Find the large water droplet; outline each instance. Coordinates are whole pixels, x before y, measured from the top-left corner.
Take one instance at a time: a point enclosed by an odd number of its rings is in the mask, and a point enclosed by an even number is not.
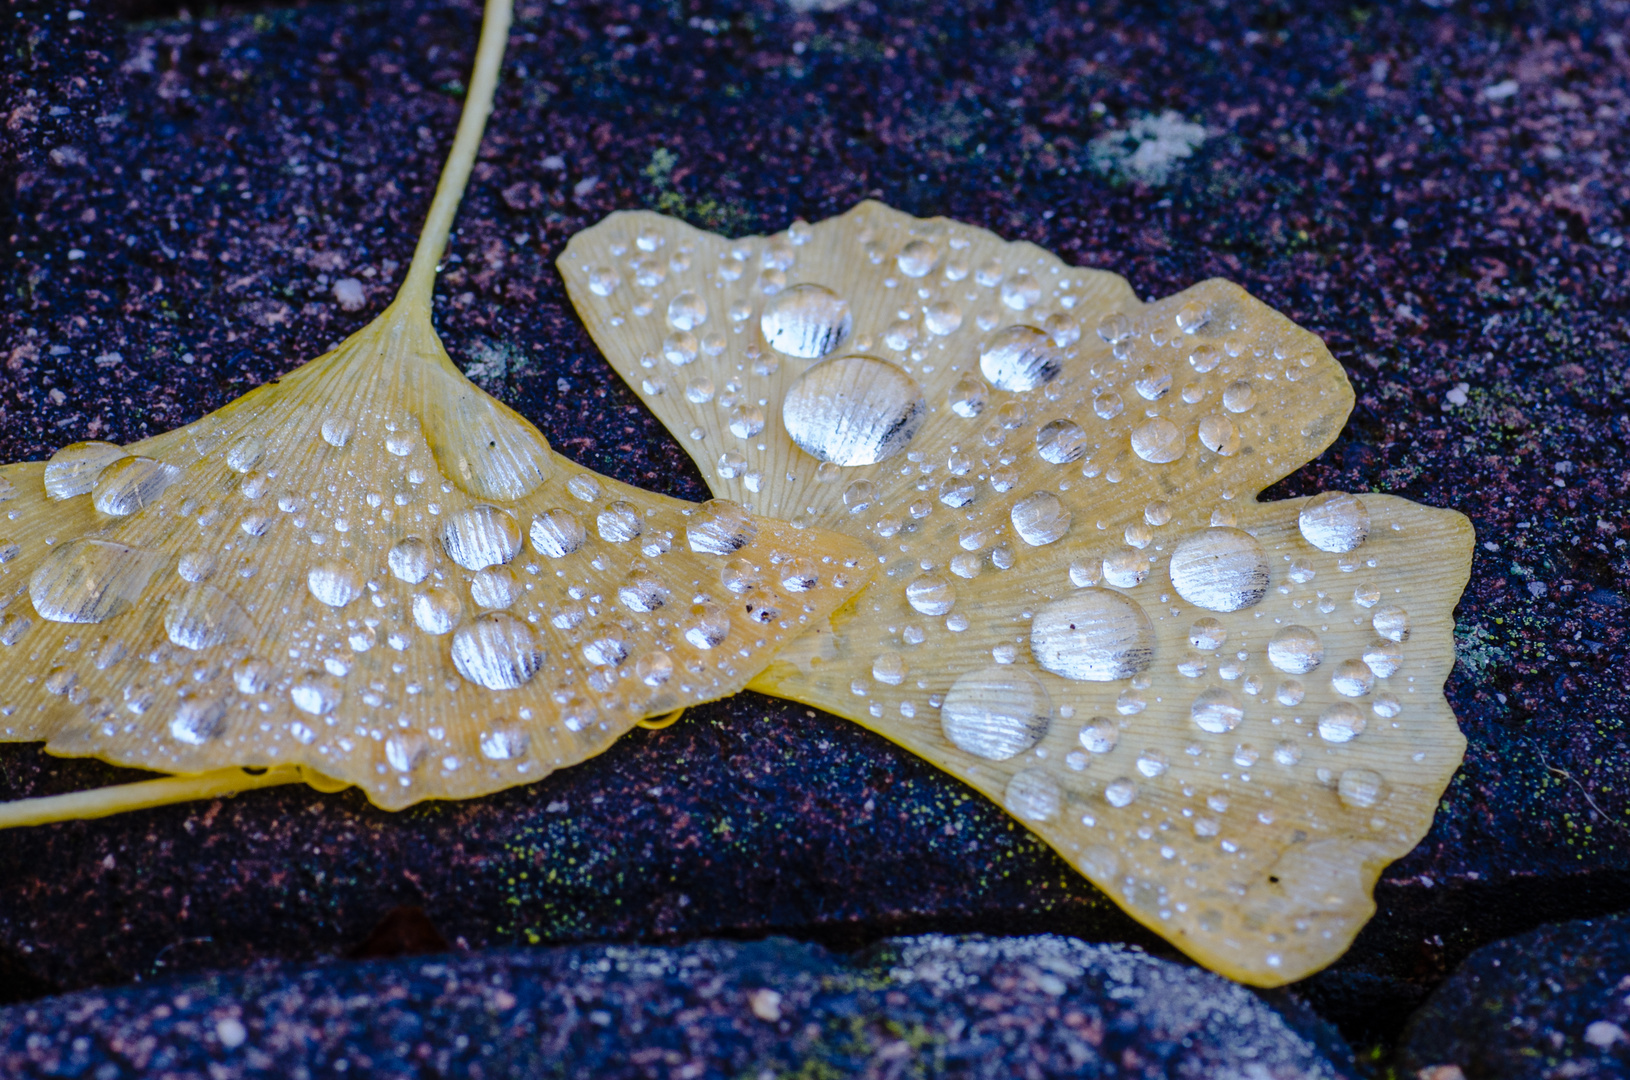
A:
[[[967,673],[957,679],[945,696],[941,710],[941,726],[947,738],[963,751],[990,760],[1005,760],[1030,749],[1045,736],[1052,716],[1052,704],[1044,687],[1032,674],[1010,665],[994,665],[980,671]]]
[[[693,330],[706,322],[708,317],[708,306],[705,300],[692,291],[687,290],[679,293],[668,303],[667,318],[670,325],[679,330],[686,331]]]
[[[1348,697],[1360,697],[1369,693],[1374,683],[1374,674],[1362,660],[1348,659],[1338,664],[1331,677],[1332,686],[1338,693]]]
[[[974,418],[980,415],[986,406],[988,398],[988,388],[982,380],[972,376],[964,376],[955,383],[948,394],[948,404],[955,414],[964,418]]]
[[[453,629],[462,618],[462,602],[456,594],[446,588],[435,587],[414,596],[411,605],[412,615],[416,625],[424,632],[433,635],[445,634]]]
[[[871,357],[849,356],[819,363],[801,375],[787,393],[782,406],[783,421],[790,437],[801,449],[820,460],[844,466],[872,465],[898,454],[917,433],[928,413],[921,389],[913,379],[895,365]]]
[[[169,640],[179,646],[192,650],[199,650],[223,644],[246,636],[254,627],[242,607],[220,590],[208,585],[194,585],[179,596],[172,597],[166,608],[164,623]]]
[[[308,570],[307,585],[312,596],[329,607],[342,608],[362,594],[364,586],[362,575],[351,563],[338,558],[323,560]]]
[[[488,613],[477,617],[455,632],[451,647],[451,657],[459,673],[470,681],[492,690],[515,689],[531,680],[543,664],[545,657],[530,628],[522,621],[504,613]]]
[[[1367,647],[1363,655],[1364,662],[1378,678],[1388,678],[1398,671],[1402,663],[1402,651],[1397,644],[1383,640],[1378,640]]]
[[[1116,723],[1104,717],[1094,717],[1078,732],[1078,740],[1083,748],[1094,754],[1109,754],[1117,745],[1119,736],[1119,728]]]
[[[589,269],[588,274],[589,289],[597,296],[606,297],[611,295],[616,289],[620,283],[620,278],[615,271],[608,267],[602,266],[597,266]]]
[[[1020,770],[1010,778],[1004,789],[1004,807],[1020,820],[1042,822],[1052,820],[1057,817],[1063,803],[1063,794],[1058,783],[1044,769],[1033,767]]]
[[[200,746],[219,736],[224,729],[228,702],[219,698],[190,697],[181,701],[168,726],[171,737],[189,746]]]
[[[388,553],[387,562],[391,572],[398,579],[411,584],[418,584],[431,573],[434,557],[429,545],[418,536],[409,536],[395,544]]]
[[[1256,604],[1264,597],[1269,584],[1268,558],[1260,544],[1248,533],[1232,527],[1212,527],[1192,533],[1178,544],[1170,559],[1170,574],[1174,589],[1187,601],[1208,610],[1230,612]]]
[[[1213,414],[1201,419],[1198,426],[1198,439],[1209,450],[1221,456],[1232,456],[1238,453],[1241,445],[1241,439],[1237,428],[1233,422],[1224,416]]]
[[[954,332],[961,326],[963,318],[962,310],[954,301],[942,300],[929,305],[924,311],[924,326],[932,335],[945,336]]]
[[[153,503],[165,489],[181,475],[181,470],[169,464],[145,457],[124,457],[114,462],[105,469],[96,481],[93,497],[94,506],[103,513],[116,516],[130,515]]]
[[[1341,492],[1325,492],[1309,500],[1303,507],[1298,518],[1298,524],[1303,538],[1315,547],[1328,552],[1341,553],[1354,550],[1365,542],[1370,528],[1370,519],[1364,503],[1356,496]]]
[[[470,583],[470,596],[478,607],[489,609],[504,609],[514,603],[522,593],[521,585],[512,571],[504,566],[474,573]]]
[[[1125,776],[1112,781],[1105,786],[1104,796],[1109,805],[1119,808],[1123,808],[1131,804],[1136,798],[1138,791],[1137,784]]]
[[[715,499],[704,503],[693,510],[686,526],[687,543],[693,552],[715,555],[728,555],[753,543],[758,528],[743,506],[729,500]]]
[[[1408,639],[1410,632],[1410,619],[1404,608],[1396,605],[1388,605],[1375,609],[1371,624],[1377,634],[1388,641],[1402,642]]]
[[[1278,670],[1292,674],[1305,674],[1315,669],[1323,660],[1323,645],[1314,630],[1300,625],[1288,625],[1276,633],[1268,644],[1268,656],[1271,664]]]
[[[1023,498],[1014,505],[1010,513],[1011,523],[1017,535],[1026,543],[1032,546],[1042,546],[1053,543],[1063,537],[1068,531],[1072,516],[1055,494],[1047,491],[1040,491]]]
[[[911,278],[922,278],[932,271],[939,257],[939,252],[933,244],[925,240],[919,239],[908,242],[903,248],[897,258],[897,264],[902,274]]]
[[[1235,694],[1224,687],[1212,687],[1202,690],[1191,705],[1191,718],[1197,726],[1208,733],[1221,734],[1234,730],[1243,719],[1243,707]]]
[[[1339,778],[1337,789],[1338,797],[1343,804],[1353,809],[1368,809],[1380,802],[1384,789],[1384,779],[1380,774],[1371,770],[1359,769],[1351,769],[1343,772]]]
[[[501,509],[488,505],[478,505],[449,515],[443,525],[441,540],[445,552],[454,562],[468,570],[477,571],[509,562],[519,553],[521,546],[521,532],[512,515]]]
[[[578,550],[586,539],[586,530],[581,520],[570,511],[555,507],[535,517],[531,525],[530,534],[533,545],[539,553],[552,558],[562,558]]]
[[[804,359],[818,359],[831,353],[851,333],[852,317],[848,302],[823,286],[812,284],[799,284],[786,289],[766,304],[760,322],[762,333],[767,344],[783,354]]]
[[[913,609],[924,615],[937,616],[944,615],[951,611],[956,601],[955,587],[945,578],[937,574],[925,574],[908,583],[905,590],[907,601]]]
[[[1362,711],[1355,705],[1349,702],[1338,702],[1325,709],[1320,716],[1318,723],[1318,730],[1321,737],[1331,743],[1346,743],[1364,732],[1367,726],[1367,721]]]
[[[66,542],[52,551],[29,578],[29,595],[37,614],[50,621],[69,623],[98,623],[125,610],[140,597],[151,577],[165,563],[163,556],[108,541],[81,539]]]
[[[904,658],[897,652],[887,650],[874,658],[872,673],[874,680],[887,685],[899,685],[903,682],[907,669]]]
[[[1043,669],[1072,680],[1106,682],[1128,678],[1150,667],[1154,650],[1154,625],[1136,601],[1110,589],[1086,588],[1040,607],[1032,621],[1030,642],[1033,656]]]
[[[1001,288],[1001,297],[1003,304],[1015,311],[1023,311],[1033,307],[1041,300],[1041,288],[1039,282],[1031,275],[1021,271],[1005,281]]]
[[[1038,455],[1044,460],[1054,464],[1063,464],[1073,462],[1083,457],[1088,448],[1086,435],[1081,427],[1069,419],[1056,419],[1040,427],[1035,435]]]
[[[648,573],[634,573],[618,587],[618,598],[625,607],[634,612],[643,613],[653,612],[665,606],[670,598],[670,590],[661,580]]]
[[[722,643],[729,634],[730,626],[728,615],[722,607],[709,602],[701,602],[692,606],[683,634],[686,640],[698,649],[712,649]]]
[[[597,530],[602,539],[611,543],[623,543],[637,538],[643,532],[643,523],[638,507],[623,499],[611,503],[597,515]]]
[[[354,431],[354,424],[348,417],[340,416],[328,416],[321,423],[321,433],[324,441],[337,448],[342,448],[347,445]]]
[[[1021,324],[1006,328],[993,336],[982,351],[980,359],[981,370],[987,380],[998,388],[1011,392],[1029,391],[1057,379],[1062,368],[1063,354],[1047,334],[1035,327]]]
[[[1131,432],[1130,445],[1135,454],[1144,461],[1155,463],[1168,463],[1179,459],[1186,453],[1187,441],[1182,431],[1175,423],[1163,417],[1157,417],[1145,421]]]
[[[123,448],[113,443],[97,441],[71,443],[57,451],[46,464],[43,475],[44,488],[49,498],[60,500],[90,492],[103,472],[115,462],[129,455]]]
[[[320,716],[327,714],[337,707],[343,697],[343,687],[335,677],[322,672],[307,671],[295,681],[290,690],[290,699],[296,707],[307,713]]]

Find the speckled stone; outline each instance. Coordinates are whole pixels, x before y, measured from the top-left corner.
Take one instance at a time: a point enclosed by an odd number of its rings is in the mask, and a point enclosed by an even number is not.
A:
[[[441,282],[437,321],[454,358],[579,462],[624,480],[692,499],[706,492],[684,453],[605,367],[565,299],[552,262],[570,234],[618,208],[650,206],[729,233],[777,229],[876,197],[917,215],[943,213],[1126,275],[1141,295],[1163,295],[1215,274],[1231,278],[1325,338],[1358,392],[1353,419],[1331,450],[1269,494],[1378,489],[1468,513],[1480,544],[1457,624],[1461,658],[1447,689],[1471,745],[1427,841],[1382,878],[1377,917],[1344,960],[1297,989],[1357,1037],[1384,1037],[1470,949],[1540,923],[1622,909],[1630,884],[1627,387],[1630,94],[1625,4],[1291,5],[854,2],[828,13],[759,0],[693,6],[523,0],[497,108]],[[288,791],[0,836],[0,862],[29,870],[0,890],[0,992],[14,998],[192,968],[341,955],[392,908],[417,904],[456,945],[782,932],[847,944],[907,930],[1060,930],[1100,939],[1150,941],[1052,853],[967,790],[854,725],[743,694],[530,788],[470,804],[380,815],[356,799]],[[73,438],[131,440],[184,423],[290,368],[365,323],[399,280],[460,105],[479,12],[468,0],[274,7],[197,21],[150,2],[133,25],[94,5],[72,22],[63,4],[13,0],[0,65],[8,253],[0,272],[0,455],[36,459]],[[0,796],[63,791],[128,773],[0,748]],[[360,283],[365,306],[347,311],[333,288],[344,277]],[[1132,130],[1166,133],[1162,150],[1133,155]]]
[[[1566,1078],[1621,1080],[1630,1076],[1630,915],[1552,925],[1476,950],[1433,994],[1408,1023],[1398,1054],[1398,1075],[1415,1080],[1560,1080]]]
[[[1066,938],[959,939],[935,936],[887,940],[850,962],[816,947],[776,939],[752,944],[702,943],[669,949],[619,946],[496,951],[488,954],[289,968],[259,973],[175,980],[149,987],[81,993],[0,1011],[0,1072],[9,1077],[200,1078],[353,1076],[770,1078],[780,1077],[1161,1078],[1204,1080],[1335,1080],[1356,1075],[1339,1037],[1276,1012],[1247,991],[1213,975],[1115,946],[1091,946]]]

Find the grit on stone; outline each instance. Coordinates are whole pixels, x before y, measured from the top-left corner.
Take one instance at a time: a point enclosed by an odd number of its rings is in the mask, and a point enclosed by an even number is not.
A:
[[[1345,959],[1299,989],[1357,1035],[1389,1031],[1471,948],[1542,922],[1622,909],[1630,882],[1626,397],[1630,95],[1625,3],[1281,7],[898,3],[522,3],[495,115],[440,284],[439,330],[472,377],[541,427],[561,452],[616,478],[696,500],[705,490],[680,449],[605,366],[567,303],[552,263],[568,237],[614,209],[647,206],[732,234],[779,229],[874,197],[918,215],[942,213],[1116,272],[1153,297],[1220,274],[1324,337],[1356,387],[1358,406],[1335,446],[1268,494],[1382,490],[1470,515],[1479,551],[1457,621],[1461,659],[1447,690],[1471,745],[1426,842],[1382,878],[1378,915]],[[908,930],[1058,930],[1095,938],[1146,940],[1116,908],[995,807],[865,731],[795,706],[743,694],[525,790],[390,817],[359,800],[290,790],[0,836],[0,860],[25,870],[0,890],[0,984],[11,999],[187,969],[334,956],[360,943],[388,909],[417,904],[456,946],[773,932],[848,944]],[[98,8],[20,1],[9,6],[0,84],[8,246],[0,320],[0,455],[39,459],[73,439],[134,440],[191,420],[318,353],[364,323],[398,283],[456,119],[480,13],[470,2],[260,7],[198,21],[150,4],[130,23]],[[0,747],[0,796],[71,790],[132,774]]]

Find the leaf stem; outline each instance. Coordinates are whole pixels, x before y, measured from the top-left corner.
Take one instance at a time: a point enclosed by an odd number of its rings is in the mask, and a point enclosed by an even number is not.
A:
[[[219,798],[245,791],[293,783],[309,782],[310,778],[299,765],[282,765],[252,773],[242,768],[232,767],[190,776],[176,776],[43,797],[0,803],[0,829],[109,816],[120,813],[183,802]]]
[[[405,279],[396,297],[401,306],[429,314],[437,269],[447,245],[454,219],[476,159],[486,122],[492,110],[498,76],[512,18],[512,0],[486,0],[481,35],[457,131]]]

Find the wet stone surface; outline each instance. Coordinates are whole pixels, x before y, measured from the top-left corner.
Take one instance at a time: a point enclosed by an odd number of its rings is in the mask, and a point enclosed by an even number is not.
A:
[[[1345,1045],[1317,1020],[1280,1014],[1224,979],[1115,946],[1090,946],[1067,938],[965,939],[934,936],[888,940],[845,962],[816,947],[778,939],[748,944],[705,943],[669,949],[619,946],[496,951],[478,958],[424,957],[176,980],[149,987],[96,991],[0,1011],[0,1068],[12,1077],[164,1075],[179,1078],[308,1075],[664,1076],[719,1077],[809,1075],[1110,1076],[1334,1080],[1355,1075]]]
[[[570,235],[617,208],[650,207],[732,234],[776,230],[876,197],[915,214],[942,213],[1125,275],[1141,295],[1161,297],[1214,274],[1230,278],[1324,338],[1354,383],[1358,406],[1334,447],[1271,494],[1380,490],[1468,513],[1479,534],[1448,693],[1471,745],[1426,841],[1382,877],[1376,917],[1344,959],[1297,990],[1357,1039],[1384,1039],[1472,948],[1541,923],[1623,909],[1630,879],[1630,748],[1626,744],[1626,375],[1630,105],[1623,4],[1369,8],[1337,3],[1255,15],[1244,10],[854,3],[834,13],[801,13],[763,0],[694,12],[611,3],[521,4],[503,87],[439,288],[437,324],[457,362],[586,467],[691,500],[706,494],[685,454],[605,367],[566,301],[552,262]],[[1061,930],[1103,939],[1146,940],[1112,905],[992,805],[855,726],[744,694],[525,790],[386,816],[348,795],[269,790],[231,801],[0,835],[0,860],[28,870],[0,890],[0,991],[11,999],[187,969],[342,954],[397,904],[421,904],[455,947],[776,931],[849,944],[904,930]],[[470,3],[268,7],[196,21],[150,5],[135,14],[13,4],[0,65],[0,148],[9,202],[0,325],[0,457],[42,459],[70,440],[132,441],[189,421],[323,350],[371,318],[401,278],[460,104],[479,13]],[[130,773],[0,747],[0,796],[68,791]]]
[[[1445,1076],[1449,1067],[1458,1068],[1466,1080],[1520,1080],[1555,1077],[1630,1078],[1630,917],[1618,916],[1548,926],[1477,950],[1436,990],[1407,1026],[1398,1057],[1400,1075]]]

